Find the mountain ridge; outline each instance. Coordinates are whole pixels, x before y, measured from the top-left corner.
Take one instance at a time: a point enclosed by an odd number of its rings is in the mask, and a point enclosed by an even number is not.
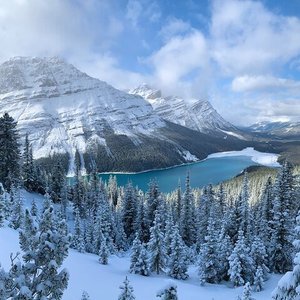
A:
[[[81,158],[81,168],[89,171],[96,166],[98,171],[140,171],[147,169],[165,167],[202,159],[213,152],[237,149],[242,147],[242,143],[235,137],[213,137],[168,121],[162,118],[143,97],[126,93],[117,89],[98,79],[92,78],[59,58],[16,57],[7,61],[0,65],[0,113],[7,112],[18,121],[18,128],[23,138],[26,132],[33,147],[34,158],[41,159],[51,156],[64,155],[68,161],[70,174],[74,168],[75,151],[79,151]]]

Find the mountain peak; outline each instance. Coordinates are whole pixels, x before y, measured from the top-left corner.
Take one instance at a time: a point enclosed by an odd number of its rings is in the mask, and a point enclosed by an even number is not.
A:
[[[161,98],[162,96],[161,91],[152,87],[146,83],[142,83],[142,84],[135,88],[129,91],[130,94],[136,94],[141,96],[146,99],[152,99]]]
[[[171,96],[163,97],[161,91],[151,88],[148,84],[142,84],[128,93],[140,95],[151,104],[158,115],[167,120],[200,132],[207,132],[218,131],[218,133],[224,134],[223,130],[235,130],[234,126],[222,118],[214,108],[209,101],[205,100],[191,99],[185,99],[175,96]]]

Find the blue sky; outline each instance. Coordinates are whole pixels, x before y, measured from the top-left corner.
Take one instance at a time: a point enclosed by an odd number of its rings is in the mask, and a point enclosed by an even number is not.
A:
[[[121,89],[129,89],[141,83],[146,82],[162,90],[165,95],[174,94],[184,97],[188,100],[202,98],[210,100],[220,113],[231,122],[242,125],[264,120],[283,121],[300,121],[300,1],[263,0],[259,1],[243,0],[87,0],[53,0],[49,1],[27,0],[4,0],[0,7],[0,62],[14,56],[61,56],[80,69]]]

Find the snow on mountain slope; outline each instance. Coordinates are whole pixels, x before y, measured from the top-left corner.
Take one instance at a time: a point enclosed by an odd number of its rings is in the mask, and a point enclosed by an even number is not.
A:
[[[92,299],[100,299],[113,300],[117,299],[120,292],[119,287],[127,275],[134,289],[134,293],[137,300],[155,300],[157,292],[166,286],[171,281],[177,285],[179,300],[192,300],[196,299],[211,300],[237,299],[238,295],[242,294],[242,287],[236,288],[231,288],[225,285],[211,284],[200,286],[197,273],[197,268],[191,267],[189,271],[190,277],[187,281],[179,280],[172,280],[165,275],[153,275],[146,277],[129,273],[130,259],[128,254],[123,257],[111,256],[108,265],[103,265],[99,264],[97,256],[92,254],[83,254],[71,249],[68,256],[63,265],[68,270],[70,277],[68,287],[63,296],[62,300],[68,300],[81,299],[82,291],[87,291]],[[10,228],[0,228],[0,262],[2,267],[7,271],[10,266],[10,254],[20,251],[18,240],[18,232]],[[271,277],[265,284],[264,290],[252,295],[256,300],[271,300],[271,294],[281,276],[279,275],[271,275]]]
[[[95,167],[99,172],[112,171],[129,171],[134,172],[149,169],[168,167],[205,158],[208,154],[221,151],[238,150],[248,146],[240,140],[219,130],[219,134],[204,134],[200,131],[210,132],[209,128],[226,128],[232,133],[232,126],[220,117],[207,101],[199,101],[188,107],[182,99],[170,96],[171,103],[161,96],[159,91],[144,90],[144,95],[149,101],[138,95],[129,94],[116,89],[102,81],[89,76],[59,58],[41,58],[17,57],[9,60],[0,65],[0,115],[7,112],[18,121],[18,127],[22,138],[27,133],[32,144],[34,158],[47,158],[40,161],[50,165],[57,161],[57,155],[49,160],[48,156],[59,153],[65,167],[69,167],[70,176],[74,169],[74,156],[77,148],[81,157],[81,169],[89,172]],[[170,120],[188,127],[184,127],[169,121]],[[149,99],[153,100],[151,106]]]
[[[294,122],[296,123],[290,122],[260,122],[254,124],[247,128],[252,132],[257,133],[262,133],[269,134],[277,136],[285,137],[286,136],[296,136],[300,137],[300,122]]]
[[[164,121],[154,113],[151,105],[139,96],[130,95],[116,89],[102,81],[92,78],[78,70],[73,66],[57,58],[38,58],[16,57],[0,65],[0,113],[8,112],[17,120],[21,134],[28,133],[33,146],[35,158],[44,157],[54,153],[68,152],[74,154],[76,147],[80,152],[85,152],[88,145],[95,142],[105,145],[104,132],[108,130],[112,131],[116,134],[123,134],[130,137],[138,144],[138,134],[152,135],[155,130],[165,126]]]
[[[162,118],[200,132],[209,133],[217,131],[221,134],[225,134],[222,130],[234,131],[238,130],[234,126],[222,118],[207,100],[195,100],[187,101],[179,97],[171,96],[163,97],[161,91],[152,89],[151,87],[146,84],[142,84],[142,85],[129,91],[129,93],[142,96],[145,99],[152,105],[154,109]]]

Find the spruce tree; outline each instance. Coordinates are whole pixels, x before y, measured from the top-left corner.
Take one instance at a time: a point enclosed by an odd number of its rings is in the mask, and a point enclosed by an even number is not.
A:
[[[294,266],[292,271],[288,271],[280,280],[277,287],[273,292],[272,299],[279,300],[298,300],[300,297],[300,292],[299,288],[300,284],[300,210],[296,219],[295,234],[296,238],[293,243],[295,250],[296,254],[294,258]]]
[[[0,181],[9,192],[12,184],[13,183],[17,183],[20,177],[20,151],[19,136],[17,128],[17,122],[6,112],[0,119],[0,155],[1,159],[0,164]]]
[[[109,250],[107,244],[107,239],[101,234],[100,240],[101,240],[99,252],[99,261],[101,264],[106,265],[108,264]]]
[[[186,181],[185,190],[181,203],[182,201],[181,210],[180,208],[181,213],[180,218],[180,232],[183,239],[187,246],[190,246],[194,243],[195,239],[195,233],[193,230],[195,221],[193,217],[194,198],[191,190],[189,172],[186,177]]]
[[[260,266],[259,266],[256,271],[254,279],[254,283],[253,283],[255,290],[256,291],[258,292],[262,290],[264,286],[264,275],[263,268]]]
[[[208,222],[207,231],[207,235],[205,238],[205,242],[202,247],[200,252],[199,265],[199,269],[198,271],[200,279],[201,284],[204,284],[206,282],[211,283],[215,283],[219,281],[219,275],[218,273],[220,269],[219,262],[218,246],[217,241],[215,229],[215,222],[212,216],[210,216]]]
[[[186,247],[180,235],[178,225],[175,225],[172,236],[171,237],[171,247],[172,251],[170,255],[170,258],[168,262],[169,272],[168,270],[168,275],[174,278],[178,279],[182,279],[184,280],[188,278],[187,269],[187,258]]]
[[[9,272],[9,276],[11,281],[9,299],[30,299],[61,299],[68,282],[68,274],[66,270],[61,268],[63,261],[68,256],[68,247],[70,239],[65,230],[65,221],[61,220],[54,223],[54,213],[51,205],[50,208],[44,211],[37,229],[28,210],[26,212],[26,220],[24,228],[20,234],[20,248],[24,251],[21,263],[13,259],[12,266]]]
[[[166,264],[166,252],[164,242],[164,235],[162,231],[162,222],[161,217],[159,211],[156,211],[154,220],[153,225],[150,230],[150,239],[148,244],[149,258],[150,270],[159,274],[165,270]]]
[[[161,299],[162,300],[178,300],[177,291],[177,286],[174,284],[170,284],[170,285],[166,287],[161,291],[157,293],[157,297]]]
[[[253,262],[250,256],[250,248],[246,245],[244,235],[242,230],[239,231],[238,239],[236,243],[232,253],[229,258],[229,269],[228,274],[230,277],[230,281],[236,286],[240,286],[247,282],[252,282],[254,277]]]
[[[84,291],[82,295],[81,300],[90,300],[89,294],[85,291]]]
[[[131,286],[129,281],[127,277],[126,277],[124,281],[122,286],[120,286],[121,292],[121,293],[118,298],[118,300],[135,300],[134,291],[132,286]]]
[[[29,142],[28,135],[29,134],[26,134],[25,139],[23,152],[22,157],[22,176],[24,187],[29,191],[35,191],[37,183],[34,181],[38,178],[36,178],[35,169],[33,159],[32,148]]]

